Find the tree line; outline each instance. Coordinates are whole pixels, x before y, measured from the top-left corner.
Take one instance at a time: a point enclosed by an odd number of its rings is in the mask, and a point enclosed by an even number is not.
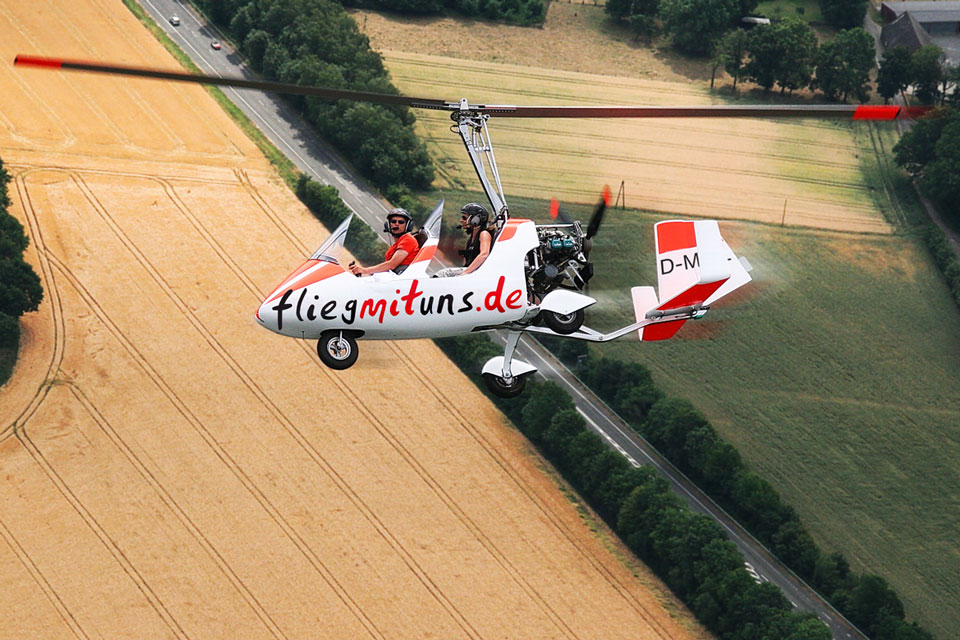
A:
[[[219,26],[225,29],[253,68],[268,79],[289,83],[392,94],[399,93],[392,83],[379,55],[370,48],[369,41],[339,3],[333,0],[197,0],[197,5]],[[429,189],[434,177],[434,168],[424,146],[414,133],[415,118],[407,106],[388,106],[352,101],[330,101],[315,97],[284,96],[325,139],[333,145],[391,201],[412,190]]]
[[[0,357],[0,385],[9,377],[19,344],[20,333],[19,319],[24,313],[37,310],[43,296],[41,281],[32,268],[23,258],[23,254],[30,243],[22,225],[8,210],[10,202],[8,191],[9,176],[0,158],[0,355],[10,354],[6,357]]]
[[[604,11],[616,21],[626,24],[639,36],[650,37],[665,33],[671,37],[673,46],[683,52],[704,57],[711,53],[724,34],[742,24],[741,18],[748,16],[756,9],[759,0],[607,0]],[[867,0],[820,0],[821,13],[828,24],[839,29],[851,29],[861,25],[866,12]]]
[[[960,92],[954,91],[945,97],[942,106],[929,116],[915,122],[894,147],[895,162],[910,174],[925,193],[935,200],[951,225],[956,229],[960,224]],[[947,279],[956,298],[960,304],[960,266],[938,231],[932,231],[928,238],[935,260]],[[954,69],[959,83],[960,74]]]
[[[363,7],[378,10],[387,10],[410,14],[438,14],[448,11],[470,17],[478,17],[518,25],[529,26],[542,24],[546,14],[546,3],[542,0],[344,0],[343,5],[348,6]]]

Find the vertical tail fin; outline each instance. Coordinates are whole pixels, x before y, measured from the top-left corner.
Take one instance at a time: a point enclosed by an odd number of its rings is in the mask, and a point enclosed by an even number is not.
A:
[[[692,312],[705,307],[750,281],[748,261],[735,256],[720,234],[717,222],[710,220],[692,221],[666,221],[655,224],[655,235],[659,298],[652,291],[633,295],[637,320],[669,315],[671,311],[688,310]],[[653,323],[640,329],[640,340],[660,340],[672,337],[688,318]],[[654,306],[640,309],[652,300]],[[638,287],[631,291],[651,288]]]

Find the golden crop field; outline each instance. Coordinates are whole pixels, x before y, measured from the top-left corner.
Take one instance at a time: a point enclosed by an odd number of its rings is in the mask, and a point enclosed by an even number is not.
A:
[[[45,299],[38,312],[25,315],[19,362],[0,395],[0,637],[7,638],[611,638],[693,640],[707,636],[658,581],[614,543],[597,535],[523,438],[430,341],[363,343],[361,360],[349,371],[333,372],[319,363],[313,345],[271,335],[258,327],[253,314],[266,293],[327,235],[238,128],[201,87],[13,67],[9,62],[21,52],[175,68],[174,60],[118,0],[0,0],[0,154],[10,175],[11,211],[25,226],[32,242],[26,255],[43,281]]]
[[[506,194],[578,202],[594,202],[605,183],[616,192],[622,180],[627,206],[676,214],[750,220],[849,231],[892,233],[892,229],[875,205],[861,171],[858,150],[849,124],[812,120],[726,119],[641,120],[611,119],[492,119],[490,130]],[[394,51],[382,52],[398,89],[409,95],[453,100],[465,97],[477,103],[543,105],[602,104],[695,105],[712,103],[710,92],[691,85],[479,62]],[[419,129],[440,169],[440,186],[475,188],[476,177],[458,136],[450,131],[450,119],[441,112],[418,112]]]

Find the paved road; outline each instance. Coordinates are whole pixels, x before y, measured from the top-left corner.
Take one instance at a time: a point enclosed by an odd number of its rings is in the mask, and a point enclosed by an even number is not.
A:
[[[347,206],[381,235],[384,216],[389,207],[388,203],[361,178],[352,172],[341,157],[326,143],[318,137],[298,112],[275,95],[253,90],[222,87],[223,93],[302,171],[323,183],[336,187]],[[187,2],[176,0],[137,0],[141,5],[204,73],[216,75],[258,79],[223,38],[218,30],[204,21]],[[180,26],[170,25],[169,18],[175,15],[180,18]],[[218,51],[210,47],[213,40],[222,42],[222,49]]]
[[[695,511],[707,514],[718,521],[744,555],[748,569],[757,581],[770,581],[781,589],[795,607],[816,613],[831,629],[836,640],[867,640],[863,636],[768,552],[719,507],[634,432],[600,400],[584,387],[555,359],[529,337],[525,337],[518,348],[517,357],[534,364],[543,376],[557,382],[569,392],[587,423],[634,465],[650,464],[662,474]],[[224,93],[303,171],[324,183],[335,186],[348,206],[376,231],[380,233],[387,204],[362,179],[354,176],[333,150],[313,134],[310,128],[294,110],[274,96],[255,91],[223,88]],[[220,75],[255,77],[225,42],[221,51],[214,51],[209,44],[214,40],[224,41],[219,32],[205,23],[186,3],[175,0],[138,0],[174,41],[183,49],[204,72]],[[177,15],[182,23],[176,28],[169,23],[169,16]]]

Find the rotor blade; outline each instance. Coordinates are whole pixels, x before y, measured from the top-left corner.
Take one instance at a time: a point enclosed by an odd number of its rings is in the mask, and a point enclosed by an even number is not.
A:
[[[682,106],[525,106],[503,105],[470,105],[470,108],[480,113],[504,117],[555,118],[670,118],[693,117],[701,118],[730,117],[750,117],[851,118],[855,120],[891,120],[901,118],[915,118],[930,111],[932,107],[909,107],[877,105],[753,105],[749,106],[729,105]]]
[[[804,117],[808,118],[847,117],[857,120],[891,120],[901,118],[915,118],[929,112],[932,107],[908,107],[877,105],[761,105],[651,106],[531,106],[467,104],[465,100],[456,102],[352,90],[308,86],[286,83],[180,72],[123,65],[110,65],[92,62],[24,55],[16,55],[14,65],[54,69],[84,71],[234,87],[320,97],[335,100],[353,100],[438,110],[459,111],[463,108],[481,114],[504,117],[569,118],[669,118],[692,117]]]
[[[335,100],[351,100],[371,102],[382,104],[397,104],[412,107],[453,111],[459,108],[459,103],[448,103],[443,101],[361,91],[305,86],[293,84],[231,77],[223,77],[122,65],[110,65],[92,62],[22,55],[16,55],[14,65],[67,70],[85,71],[118,75],[150,78],[253,89],[276,92],[320,97]]]

